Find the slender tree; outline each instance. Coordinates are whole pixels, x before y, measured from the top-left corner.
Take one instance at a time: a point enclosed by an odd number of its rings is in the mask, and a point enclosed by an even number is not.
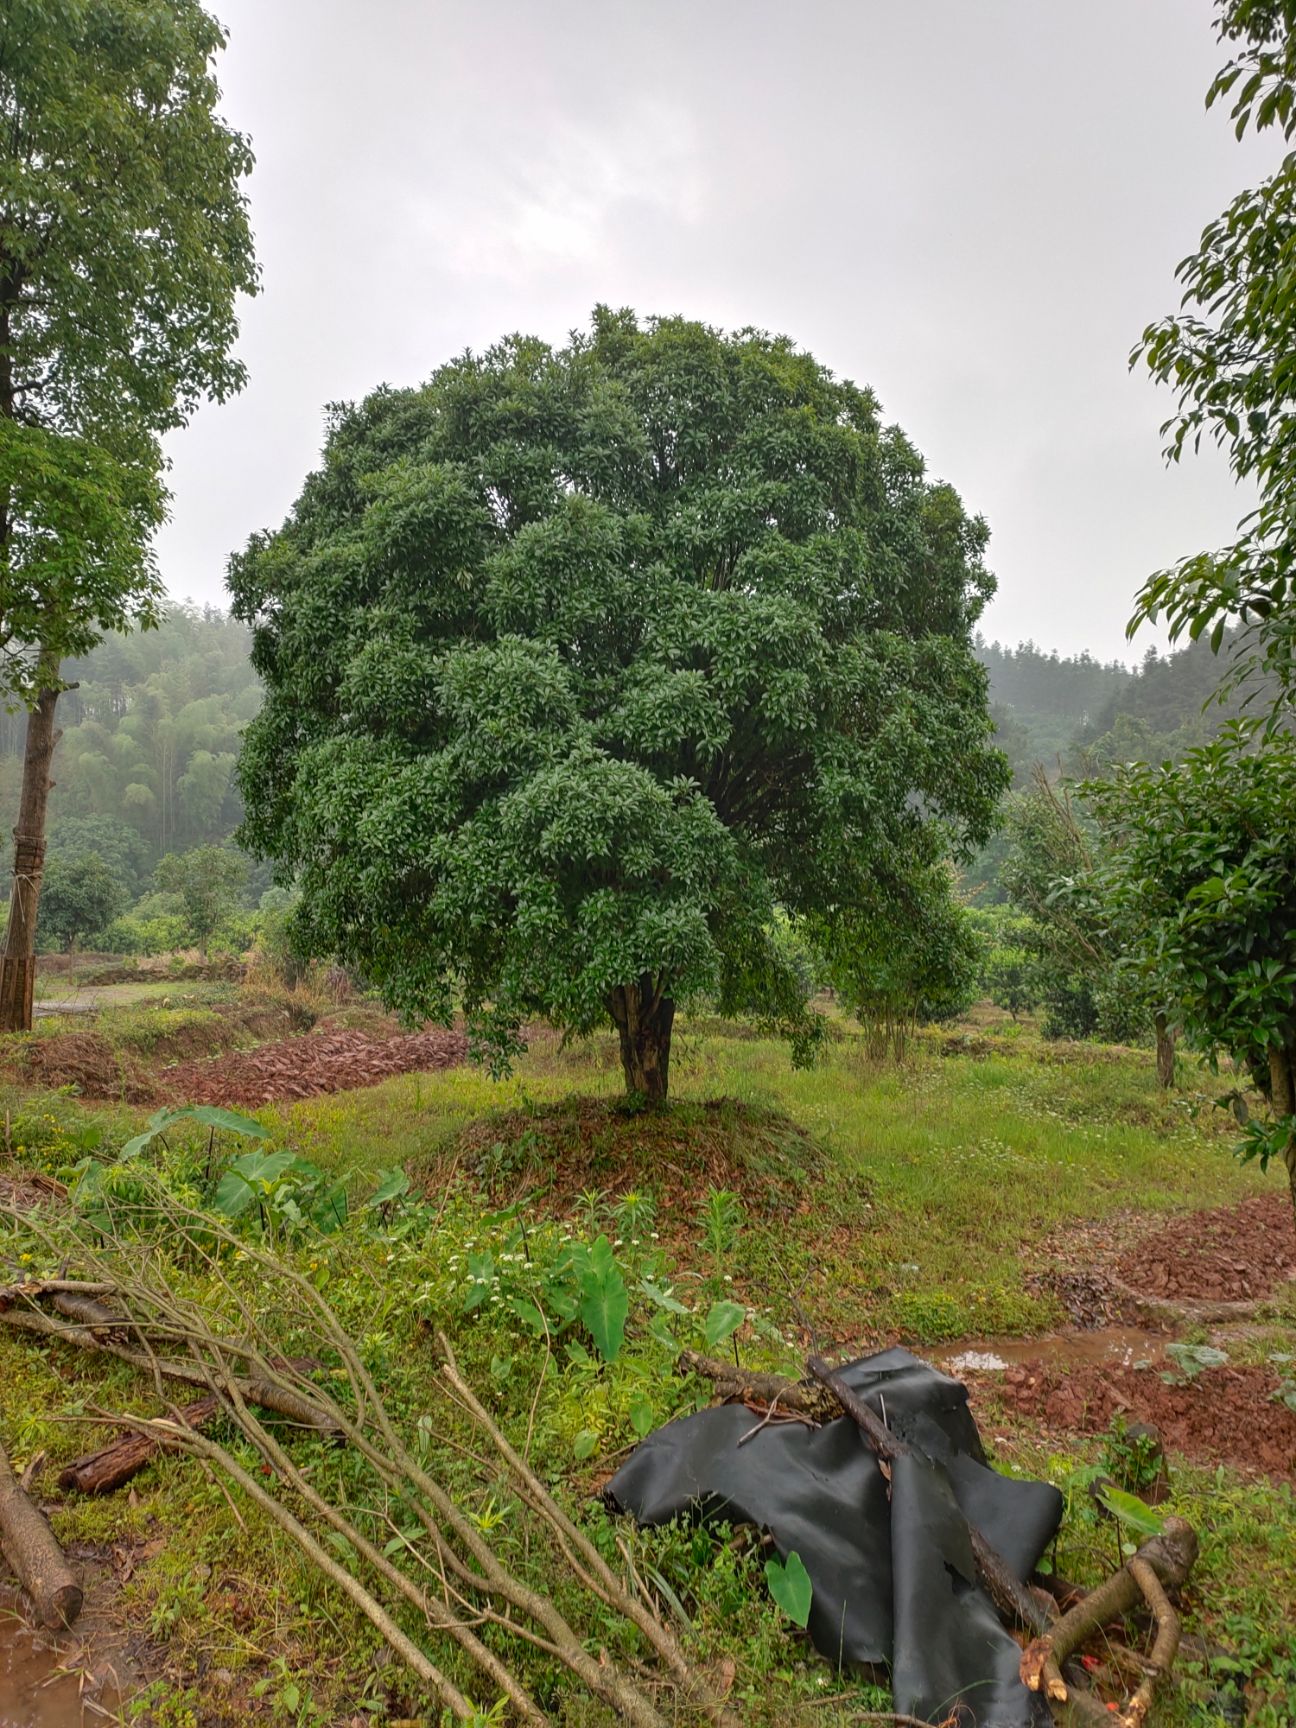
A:
[[[0,670],[6,694],[30,710],[8,926],[0,969],[0,1031],[30,1025],[34,943],[62,661],[87,651],[104,632],[154,621],[160,590],[148,544],[165,508],[159,440],[207,396],[224,399],[244,382],[243,366],[232,356],[236,297],[257,284],[241,181],[252,163],[247,142],[218,119],[212,64],[224,33],[195,0],[11,0],[0,13]]]
[[[410,1019],[447,1017],[461,1001],[475,1036],[503,1061],[530,1015],[582,1032],[613,1022],[629,1094],[665,1099],[676,1002],[698,993],[781,1024],[803,1052],[816,1024],[780,930],[779,909],[843,933],[878,873],[984,837],[1007,774],[990,740],[985,674],[972,653],[971,630],[993,586],[982,560],[986,531],[948,487],[927,481],[919,455],[865,391],[836,378],[785,340],[603,310],[561,352],[520,337],[442,368],[423,390],[385,391],[335,414],[323,464],[280,533],[258,536],[230,569],[237,612],[255,626],[254,659],[268,690],[241,757],[245,841],[302,884],[297,923],[305,948],[356,963]]]

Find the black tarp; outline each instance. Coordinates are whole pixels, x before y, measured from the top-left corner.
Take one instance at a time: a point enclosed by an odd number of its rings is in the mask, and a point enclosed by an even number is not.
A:
[[[834,1665],[889,1664],[896,1711],[939,1723],[957,1709],[960,1721],[981,1728],[1031,1728],[1051,1721],[1045,1701],[1027,1691],[1018,1677],[1020,1650],[976,1580],[967,1526],[973,1522],[1022,1580],[1029,1577],[1063,1516],[1062,1495],[1049,1484],[1003,1476],[988,1466],[964,1386],[899,1348],[856,1361],[840,1370],[848,1383],[914,1451],[892,1463],[891,1488],[854,1422],[844,1416],[815,1429],[798,1422],[769,1425],[738,1447],[759,1420],[744,1405],[722,1405],[670,1423],[644,1440],[604,1489],[609,1504],[652,1526],[682,1515],[760,1526],[768,1530],[781,1557],[798,1553],[814,1586],[808,1629],[816,1646]]]

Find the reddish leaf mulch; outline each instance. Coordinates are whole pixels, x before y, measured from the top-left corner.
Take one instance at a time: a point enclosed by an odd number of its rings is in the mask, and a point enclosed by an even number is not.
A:
[[[439,1029],[379,1038],[355,1028],[335,1027],[259,1046],[249,1051],[178,1065],[159,1078],[175,1102],[255,1106],[365,1087],[402,1073],[448,1068],[462,1063],[467,1058],[467,1039],[462,1032]]]
[[[1081,1433],[1103,1433],[1117,1414],[1156,1426],[1167,1449],[1207,1464],[1225,1460],[1275,1476],[1296,1478],[1296,1413],[1273,1396],[1280,1382],[1273,1369],[1261,1367],[1226,1367],[1205,1370],[1184,1384],[1167,1384],[1158,1368],[1088,1365],[1059,1369],[1027,1363],[1014,1366],[1001,1375],[970,1374],[965,1377],[976,1385],[978,1397],[997,1398],[1013,1412],[1039,1421],[1047,1427]]]
[[[1296,1274],[1296,1228],[1290,1196],[1284,1192],[1256,1196],[1231,1207],[1177,1217],[1127,1251],[1116,1267],[1124,1282],[1152,1296],[1193,1301],[1246,1301],[1261,1297]]]

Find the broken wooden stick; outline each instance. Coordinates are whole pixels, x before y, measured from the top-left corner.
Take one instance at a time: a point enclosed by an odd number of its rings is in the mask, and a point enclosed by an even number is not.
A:
[[[1159,1629],[1144,1680],[1118,1719],[1122,1728],[1142,1728],[1158,1681],[1168,1671],[1178,1647],[1181,1626],[1166,1592],[1183,1586],[1199,1552],[1196,1531],[1184,1519],[1168,1516],[1163,1531],[1142,1545],[1129,1562],[1062,1615],[1047,1632],[1034,1639],[1023,1652],[1020,1670],[1022,1680],[1030,1690],[1044,1693],[1052,1703],[1065,1704],[1071,1695],[1060,1670],[1062,1663],[1111,1620],[1119,1618],[1144,1601],[1151,1611]]]
[[[84,1595],[62,1552],[45,1517],[23,1491],[4,1449],[0,1444],[0,1547],[31,1601],[37,1620],[48,1629],[59,1629],[71,1625],[81,1610]]]
[[[825,1422],[842,1414],[835,1393],[812,1380],[798,1382],[770,1372],[743,1370],[728,1362],[685,1349],[679,1355],[678,1366],[683,1372],[695,1374],[714,1383],[717,1396],[728,1402],[742,1402],[767,1413],[770,1406]]]

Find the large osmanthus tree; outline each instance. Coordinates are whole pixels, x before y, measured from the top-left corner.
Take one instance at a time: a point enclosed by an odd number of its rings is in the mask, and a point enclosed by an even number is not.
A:
[[[248,144],[217,117],[213,59],[225,40],[219,25],[193,0],[9,0],[0,11],[0,692],[30,710],[8,927],[0,970],[0,1030],[30,1024],[34,941],[61,662],[88,650],[103,632],[154,619],[160,590],[148,543],[166,508],[159,438],[185,420],[203,396],[223,399],[241,386],[245,372],[232,354],[238,294],[255,290],[256,273],[241,180],[252,164]]]
[[[989,738],[985,676],[971,652],[971,629],[993,587],[982,560],[986,531],[947,486],[930,483],[914,446],[880,421],[876,400],[782,340],[598,309],[591,330],[559,350],[520,337],[444,366],[423,389],[387,390],[334,413],[323,461],[281,531],[256,537],[230,565],[236,611],[250,623],[267,702],[247,735],[240,771],[247,812],[243,840],[301,883],[299,934],[306,947],[356,963],[408,1018],[447,1018],[461,1002],[477,1040],[505,1061],[532,1015],[580,1032],[615,1023],[628,1093],[656,1101],[666,1097],[675,1004],[699,993],[781,1025],[803,1048],[815,1025],[776,927],[781,912],[842,929],[880,871],[892,876],[985,835],[1007,773]]]

